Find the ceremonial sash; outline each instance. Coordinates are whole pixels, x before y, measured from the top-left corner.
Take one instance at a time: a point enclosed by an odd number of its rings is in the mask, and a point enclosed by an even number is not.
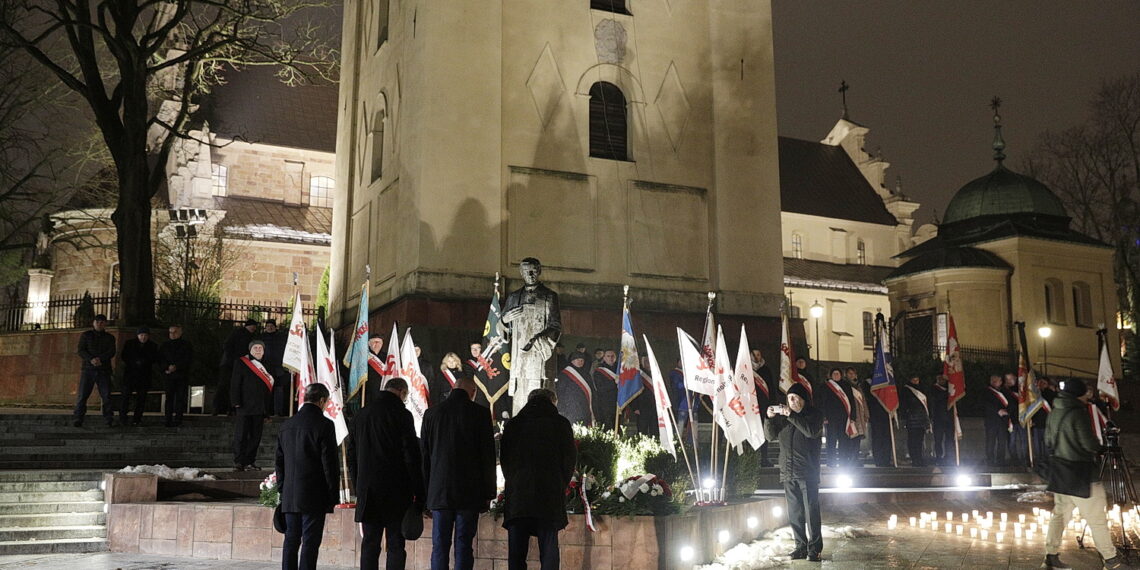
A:
[[[274,381],[272,377],[260,362],[247,356],[242,356],[240,359],[266,386],[272,392]]]
[[[374,354],[369,351],[368,356],[368,363],[371,368],[378,374],[382,376],[385,375],[386,367],[385,363],[378,356]]]
[[[1003,410],[1008,408],[1008,401],[1004,394],[990,386],[988,388],[991,392],[998,400],[1001,404]],[[1006,416],[1007,426],[1007,431],[1012,431],[1013,428],[1012,423],[1012,419],[1008,416]]]
[[[479,362],[475,359],[468,359],[467,364],[472,367],[473,370],[478,371],[482,369],[482,368]]]
[[[1042,395],[1041,399],[1042,407],[1045,411],[1047,413],[1051,412],[1051,406],[1048,401]]]
[[[753,377],[754,383],[758,389],[762,391],[766,398],[770,398],[769,390],[764,379],[758,374],[753,369]]]
[[[855,437],[858,433],[857,429],[851,418],[852,413],[850,400],[834,380],[828,380],[827,385],[844,406],[847,416],[845,431],[848,437]]]
[[[572,366],[566,366],[563,371],[582,391],[586,396],[587,401],[590,411],[591,425],[595,420],[592,405],[592,390],[585,378]]]
[[[912,391],[913,394],[923,406],[929,419],[929,410],[926,395],[919,390],[910,385],[905,386]]]
[[[449,368],[445,368],[443,371],[445,378],[448,382],[451,388],[455,388],[458,381],[458,379],[454,374]]]
[[[618,383],[618,377],[617,373],[604,366],[599,366],[596,370],[602,372],[611,380],[616,384]]]

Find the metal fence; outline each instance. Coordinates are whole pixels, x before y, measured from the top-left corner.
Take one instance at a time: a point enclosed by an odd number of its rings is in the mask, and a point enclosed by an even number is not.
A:
[[[16,304],[0,306],[0,333],[35,330],[53,330],[89,327],[94,315],[104,314],[113,326],[119,318],[119,295],[100,296],[78,295],[54,297],[45,302]],[[193,300],[173,298],[158,298],[155,302],[156,317],[160,323],[205,323],[212,322],[221,324],[239,322],[251,317],[261,321],[267,318],[275,318],[279,324],[286,325],[292,319],[292,308],[282,303],[259,303],[232,300],[214,301]],[[318,313],[317,307],[302,304],[302,314],[307,318],[315,317]]]

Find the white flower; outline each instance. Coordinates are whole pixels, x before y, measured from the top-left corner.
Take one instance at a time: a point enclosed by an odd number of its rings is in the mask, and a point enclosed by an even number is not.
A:
[[[608,499],[611,495],[612,494],[608,491],[607,491],[602,494],[602,498],[604,499]]]
[[[624,503],[625,501],[626,500],[624,496],[620,496],[619,498],[619,502]]]
[[[643,484],[639,487],[639,491],[643,493],[648,493],[650,489],[649,488],[648,484]]]

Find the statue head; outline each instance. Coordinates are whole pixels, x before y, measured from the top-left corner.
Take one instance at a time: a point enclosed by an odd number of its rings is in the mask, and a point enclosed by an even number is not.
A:
[[[541,263],[537,258],[527,257],[520,262],[520,273],[526,285],[531,286],[536,285],[542,270]]]

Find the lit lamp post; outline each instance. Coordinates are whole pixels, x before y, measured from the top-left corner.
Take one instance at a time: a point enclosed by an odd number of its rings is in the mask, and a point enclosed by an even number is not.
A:
[[[1047,339],[1051,334],[1051,327],[1044,325],[1039,327],[1037,332],[1042,339],[1044,372],[1045,376],[1048,376]]]
[[[815,361],[816,363],[816,380],[820,381],[820,369],[819,364],[821,353],[819,323],[821,317],[823,316],[824,310],[823,306],[816,300],[810,308],[810,315],[815,319],[816,339]]]
[[[191,270],[193,262],[193,241],[198,235],[197,226],[205,223],[208,218],[208,210],[195,208],[178,208],[168,210],[170,221],[174,228],[176,239],[184,241],[183,254],[183,294],[188,295],[191,278]]]

